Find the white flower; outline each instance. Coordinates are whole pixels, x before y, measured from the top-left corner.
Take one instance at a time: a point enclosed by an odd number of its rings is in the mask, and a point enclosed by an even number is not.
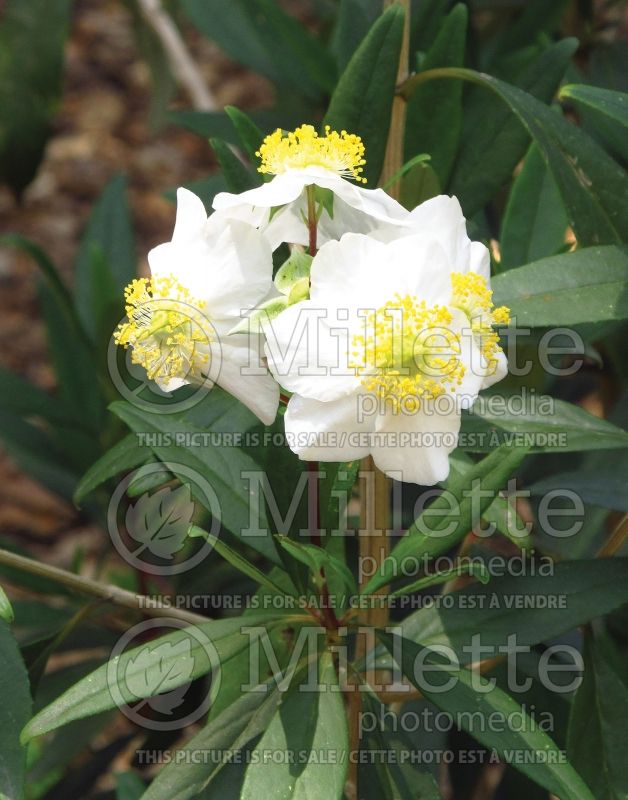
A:
[[[359,137],[345,132],[339,134],[328,129],[325,136],[319,136],[312,126],[304,125],[285,136],[278,130],[266,138],[259,151],[262,161],[261,172],[275,174],[274,178],[269,182],[240,194],[220,193],[215,197],[213,207],[235,218],[246,220],[260,227],[274,249],[283,242],[308,245],[308,233],[304,219],[307,215],[306,186],[315,185],[334,194],[333,217],[324,208],[318,223],[318,244],[338,238],[347,231],[367,233],[386,223],[401,222],[407,215],[407,210],[381,189],[365,189],[346,178],[364,182],[361,173],[364,162],[364,148]],[[271,209],[281,209],[271,216]]]
[[[488,249],[483,243],[471,240],[468,235],[466,222],[458,198],[445,195],[440,195],[423,202],[411,211],[398,223],[381,225],[370,234],[381,241],[388,242],[407,236],[419,236],[429,241],[438,242],[445,252],[452,272],[468,275],[475,274],[477,278],[456,279],[460,295],[456,304],[464,310],[472,324],[478,343],[485,351],[490,364],[483,381],[482,388],[487,388],[505,377],[508,371],[506,357],[500,348],[491,346],[496,340],[492,325],[508,323],[508,314],[502,309],[493,309],[490,288],[490,255]]]
[[[285,310],[273,322],[265,345],[271,371],[284,387],[293,393],[284,418],[289,446],[304,460],[346,461],[372,454],[377,467],[405,481],[428,485],[446,479],[449,470],[448,455],[457,445],[461,409],[471,407],[484,382],[488,367],[487,360],[497,347],[496,339],[487,344],[472,330],[467,308],[469,298],[482,288],[482,303],[486,303],[487,282],[477,273],[456,271],[451,248],[442,246],[439,236],[421,232],[382,242],[370,236],[348,233],[338,241],[325,244],[312,262],[310,299]]]
[[[119,345],[132,348],[132,361],[144,367],[149,377],[164,391],[172,391],[186,384],[218,384],[245,404],[267,425],[275,419],[279,398],[279,387],[268,372],[246,374],[260,362],[258,338],[240,334],[231,337],[227,335],[240,319],[242,311],[252,309],[266,298],[272,286],[272,254],[267,242],[259,231],[243,222],[226,218],[216,213],[208,218],[202,201],[190,191],[179,189],[177,195],[177,215],[172,241],[158,246],[148,254],[152,278],[135,280],[125,289],[127,322],[120,325],[114,336]]]

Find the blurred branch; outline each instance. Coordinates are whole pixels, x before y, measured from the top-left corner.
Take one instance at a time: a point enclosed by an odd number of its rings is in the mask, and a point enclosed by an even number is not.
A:
[[[138,0],[138,4],[147,23],[152,27],[162,44],[171,64],[175,77],[188,94],[195,109],[203,111],[212,111],[217,109],[217,104],[192,58],[189,53],[177,27],[162,5],[161,0]]]
[[[175,618],[190,624],[208,623],[211,619],[183,609],[173,608],[151,602],[151,598],[136,594],[111,584],[104,584],[83,576],[75,574],[51,565],[44,563],[4,550],[0,550],[0,563],[13,568],[50,579],[80,593],[99,598],[117,605],[137,611],[148,616]]]

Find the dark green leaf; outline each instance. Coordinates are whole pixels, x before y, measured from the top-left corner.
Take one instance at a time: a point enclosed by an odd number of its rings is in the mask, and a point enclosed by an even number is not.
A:
[[[337,16],[336,27],[333,34],[331,48],[336,57],[340,72],[345,69],[352,56],[375,22],[382,12],[382,0],[340,0],[340,5]]]
[[[220,192],[227,191],[228,187],[224,176],[221,172],[205,178],[185,183],[184,182],[183,187],[188,189],[198,196],[202,201],[206,208],[211,208],[213,203],[214,197]],[[177,197],[177,187],[166,190],[163,195],[171,202],[176,203]]]
[[[549,736],[535,724],[514,699],[497,687],[489,688],[486,679],[476,676],[475,680],[482,684],[481,691],[475,690],[469,670],[459,669],[440,653],[431,651],[406,639],[380,632],[378,636],[388,651],[400,660],[399,666],[414,685],[439,708],[456,715],[462,727],[483,745],[499,753],[503,761],[512,765],[563,800],[594,800],[584,783],[571,765],[563,760],[561,752]],[[514,726],[511,721],[515,714],[525,716],[525,724]],[[488,723],[489,719],[500,719],[505,725],[498,730]],[[425,680],[421,670],[421,663],[429,670],[429,677]],[[472,724],[479,714],[483,720],[476,725]],[[443,686],[451,687],[444,692]]]
[[[272,593],[284,597],[285,595],[284,591],[253,564],[250,562],[239,553],[217,537],[193,525],[189,530],[188,535],[193,538],[198,537],[206,539],[219,554],[233,566],[244,574],[270,591]]]
[[[90,467],[80,480],[74,492],[74,502],[78,505],[92,492],[105,482],[137,467],[149,460],[152,452],[148,447],[139,444],[137,434],[130,433],[110,449]]]
[[[3,5],[0,32],[0,159],[0,180],[9,183],[19,194],[32,179],[39,165],[50,130],[50,122],[55,112],[60,92],[64,50],[72,4],[70,0],[59,0],[52,5],[46,0],[11,0]]]
[[[216,154],[229,191],[237,193],[245,191],[261,183],[261,176],[245,165],[227,144],[223,141],[216,138],[211,138],[210,143]]]
[[[219,445],[208,447],[184,448],[162,442],[159,436],[152,450],[159,460],[184,483],[191,483],[186,470],[191,469],[199,476],[210,483],[217,497],[221,513],[220,522],[225,528],[274,562],[279,562],[260,500],[260,485],[251,485],[244,475],[259,472],[260,468],[252,459],[238,448]],[[192,420],[188,422],[176,415],[154,414],[140,410],[124,402],[115,402],[110,409],[137,433],[146,433],[178,435],[185,433],[202,435],[205,426],[197,427]],[[259,521],[259,527],[267,533],[263,536],[247,536],[244,532],[250,528],[252,517],[259,507],[262,517]],[[210,514],[214,511],[204,494],[197,486],[189,485],[197,500],[206,506]],[[187,469],[180,470],[181,465]]]
[[[53,423],[59,422],[71,425],[71,417],[59,402],[53,397],[36,386],[24,380],[19,376],[0,367],[0,407],[10,413],[26,417],[38,417]]]
[[[532,646],[568,632],[590,620],[608,613],[628,602],[628,558],[620,558],[570,561],[553,564],[546,558],[533,566],[528,561],[527,572],[517,576],[505,570],[502,577],[494,577],[487,586],[473,585],[454,593],[452,605],[425,607],[407,617],[402,624],[403,635],[424,645],[445,644],[453,649],[462,664],[474,660],[471,646],[474,635],[481,631],[483,645],[493,648],[484,658],[505,653],[510,648],[509,639],[515,631],[517,645]]]
[[[93,338],[105,331],[109,333],[111,327],[120,319],[124,307],[122,290],[136,275],[135,247],[131,215],[127,197],[127,178],[119,174],[109,182],[94,207],[83,236],[75,264],[75,297],[77,311],[83,325]]]
[[[536,404],[525,401],[519,406],[506,406],[502,409],[493,410],[480,399],[475,405],[472,412],[463,414],[461,446],[471,452],[490,452],[501,443],[525,445],[533,452],[545,452],[558,451],[562,453],[585,450],[628,448],[628,432],[599,417],[593,415],[576,405],[554,398],[539,395],[535,397]]]
[[[102,432],[105,406],[94,356],[85,334],[77,326],[76,321],[64,306],[60,305],[56,296],[43,282],[39,288],[41,308],[45,320],[51,357],[57,378],[60,398],[68,409],[74,414],[79,426],[96,436]],[[91,453],[85,455],[92,460],[98,454],[95,446]]]
[[[315,545],[299,542],[291,539],[286,536],[279,536],[278,539],[282,547],[295,558],[309,568],[315,584],[320,585],[321,581],[320,573],[324,570],[327,574],[334,573],[337,579],[342,582],[344,589],[351,595],[357,592],[356,582],[349,568],[344,562],[330,554],[327,550]]]
[[[245,745],[263,732],[274,715],[283,695],[278,689],[266,686],[266,691],[246,693],[214,719],[179,750],[181,760],[168,763],[157,776],[141,800],[187,800],[198,797],[200,792],[225,768],[228,754],[240,752]],[[226,757],[222,760],[198,759],[193,756],[199,752],[209,753],[214,752],[221,753]]]
[[[232,123],[237,135],[239,145],[243,147],[249,158],[252,164],[257,164],[256,152],[258,151],[264,137],[263,133],[251,117],[233,106],[226,106],[225,111]]]
[[[442,185],[446,185],[453,165],[458,145],[462,124],[462,84],[452,83],[448,85],[425,84],[417,89],[408,104],[405,140],[405,159],[409,158],[418,153],[429,153],[431,157],[430,166],[435,170]],[[468,13],[465,5],[458,4],[445,19],[434,42],[421,63],[421,70],[443,67],[462,67],[464,63],[465,45]]]
[[[404,11],[400,6],[394,5],[380,16],[354,54],[336,86],[324,122],[336,130],[346,130],[362,137],[366,150],[366,163],[364,174],[371,185],[376,186],[382,169],[390,123],[391,112],[403,34]]]
[[[568,219],[557,186],[537,147],[533,145],[528,152],[522,169],[513,185],[504,217],[500,239],[500,269],[508,269],[553,255],[564,245]]]
[[[116,774],[116,800],[140,800],[146,788],[144,782],[137,774],[130,772]]]
[[[74,685],[33,717],[22,732],[22,740],[26,741],[73,721],[113,708],[119,703],[126,703],[153,696],[165,690],[169,691],[217,668],[225,668],[230,658],[249,646],[250,637],[241,630],[244,625],[265,624],[274,618],[268,612],[247,618],[246,623],[240,618],[211,621],[168,633],[141,646],[123,652],[119,657],[104,664]],[[206,639],[210,641],[215,651],[205,644]],[[219,660],[216,664],[216,653]]]
[[[583,132],[525,91],[489,76],[468,70],[452,69],[441,69],[417,75],[407,83],[404,93],[408,97],[418,81],[435,78],[457,78],[470,81],[492,90],[508,104],[536,143],[553,175],[564,202],[570,223],[581,245],[620,243],[628,238],[628,174],[599,146]],[[459,159],[457,169],[462,165]]]
[[[496,495],[527,454],[526,448],[513,448],[503,445],[462,475],[456,476],[449,482],[447,491],[442,494],[425,510],[395,547],[376,574],[372,577],[362,591],[365,595],[372,593],[396,576],[402,575],[399,566],[408,557],[415,559],[439,554],[453,546],[478,523],[481,516],[494,500]]]
[[[579,110],[583,111],[585,118],[610,146],[616,152],[624,159],[628,159],[628,147],[626,143],[626,135],[628,131],[628,94],[600,88],[596,86],[578,85],[569,85],[562,88],[560,94],[561,98],[567,98],[573,102]]]
[[[599,467],[595,469],[581,469],[577,471],[560,473],[544,479],[537,481],[528,488],[533,496],[542,496],[554,490],[567,490],[575,493],[586,503],[620,511],[628,512],[628,494],[626,490],[626,474],[612,467]]]
[[[274,716],[256,748],[263,758],[255,759],[247,769],[240,800],[257,800],[260,796],[270,798],[321,800],[342,800],[348,759],[348,736],[346,715],[331,653],[325,649],[321,658],[320,691],[292,691],[284,699],[278,713]],[[295,763],[290,763],[288,758],[265,763],[263,757],[264,752],[291,753]],[[300,754],[314,752],[320,758],[302,760]]]
[[[2,764],[0,771],[0,794],[12,800],[23,797],[24,787],[24,775],[26,767],[26,751],[21,745],[19,739],[20,730],[27,721],[31,712],[31,701],[27,673],[17,645],[6,622],[0,621],[0,695],[2,699],[0,706],[0,749]]]
[[[625,666],[611,639],[603,635],[586,635],[584,648],[585,666],[584,680],[575,694],[569,725],[567,752],[572,763],[577,763],[579,770],[598,800],[623,800],[628,794],[628,761],[625,756],[625,744],[628,733],[628,687],[625,674]]]
[[[516,166],[523,157],[529,144],[529,138],[533,131],[524,129],[508,108],[504,107],[497,98],[489,96],[477,90],[470,90],[464,109],[464,122],[459,151],[449,185],[450,192],[458,197],[467,216],[472,216],[484,206],[511,177]],[[455,74],[478,76],[478,82],[486,81],[487,86],[504,88],[503,98],[509,102],[506,92],[516,93],[529,100],[535,110],[539,106],[543,107],[545,112],[561,118],[542,105],[553,97],[577,44],[574,38],[555,43],[528,65],[518,83],[525,91],[518,90],[489,76],[462,69]]]
[[[268,78],[277,85],[294,89],[311,98],[318,98],[324,92],[332,91],[335,78],[335,69],[332,58],[319,40],[310,33],[307,28],[286,12],[273,0],[232,0],[228,4],[221,0],[183,0],[183,7],[195,26],[218,44],[226,53],[239,62]]]
[[[63,455],[44,431],[12,414],[0,410],[0,438],[7,451],[22,469],[52,491],[70,500],[76,481],[76,476],[68,467]]]
[[[494,302],[498,305],[507,305],[519,326],[543,327],[622,319],[628,318],[628,248],[612,246],[592,247],[543,259],[503,273],[493,279]]]

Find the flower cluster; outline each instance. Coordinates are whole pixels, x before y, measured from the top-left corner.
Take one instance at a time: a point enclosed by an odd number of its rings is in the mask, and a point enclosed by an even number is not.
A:
[[[403,480],[430,485],[448,477],[448,456],[456,444],[463,409],[471,408],[480,391],[504,377],[508,369],[495,326],[509,324],[508,308],[494,308],[490,286],[490,257],[485,245],[470,240],[457,198],[439,195],[408,211],[381,189],[367,189],[352,182],[363,183],[364,147],[358,136],[328,130],[322,136],[305,124],[293,132],[274,131],[259,147],[260,172],[275,176],[258,187],[238,194],[218,193],[209,219],[198,197],[180,188],[173,240],[148,254],[152,278],[134,281],[126,291],[128,320],[115,332],[116,343],[132,349],[132,357],[160,387],[170,391],[186,383],[217,383],[243,402],[267,425],[275,419],[281,396],[286,402],[284,418],[289,445],[304,460],[344,461],[371,455],[379,468]],[[282,243],[291,246],[291,258],[273,274],[273,253]],[[416,444],[402,447],[400,434],[412,435]]]

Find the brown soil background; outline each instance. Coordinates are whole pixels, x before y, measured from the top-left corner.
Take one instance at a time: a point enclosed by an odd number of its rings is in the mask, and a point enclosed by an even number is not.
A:
[[[52,258],[69,284],[72,280],[72,268],[80,237],[92,206],[110,178],[119,171],[128,174],[137,241],[138,269],[143,270],[147,250],[170,237],[174,218],[174,205],[163,198],[164,190],[208,175],[217,168],[210,146],[200,138],[170,124],[155,131],[149,119],[152,86],[150,72],[137,45],[130,13],[116,0],[79,0],[74,6],[72,27],[67,45],[62,98],[43,162],[19,204],[9,189],[0,186],[0,232],[18,232],[39,244]],[[36,290],[38,270],[29,259],[3,247],[0,251],[0,364],[45,389],[54,391],[54,378],[48,362],[45,331],[40,318]],[[75,512],[18,471],[0,449],[0,534],[42,544],[60,530],[74,525]],[[272,90],[265,80],[241,69],[190,28],[184,28],[185,39],[219,106],[231,104],[246,108],[272,103]],[[174,97],[174,107],[189,108],[188,98],[181,94]]]

